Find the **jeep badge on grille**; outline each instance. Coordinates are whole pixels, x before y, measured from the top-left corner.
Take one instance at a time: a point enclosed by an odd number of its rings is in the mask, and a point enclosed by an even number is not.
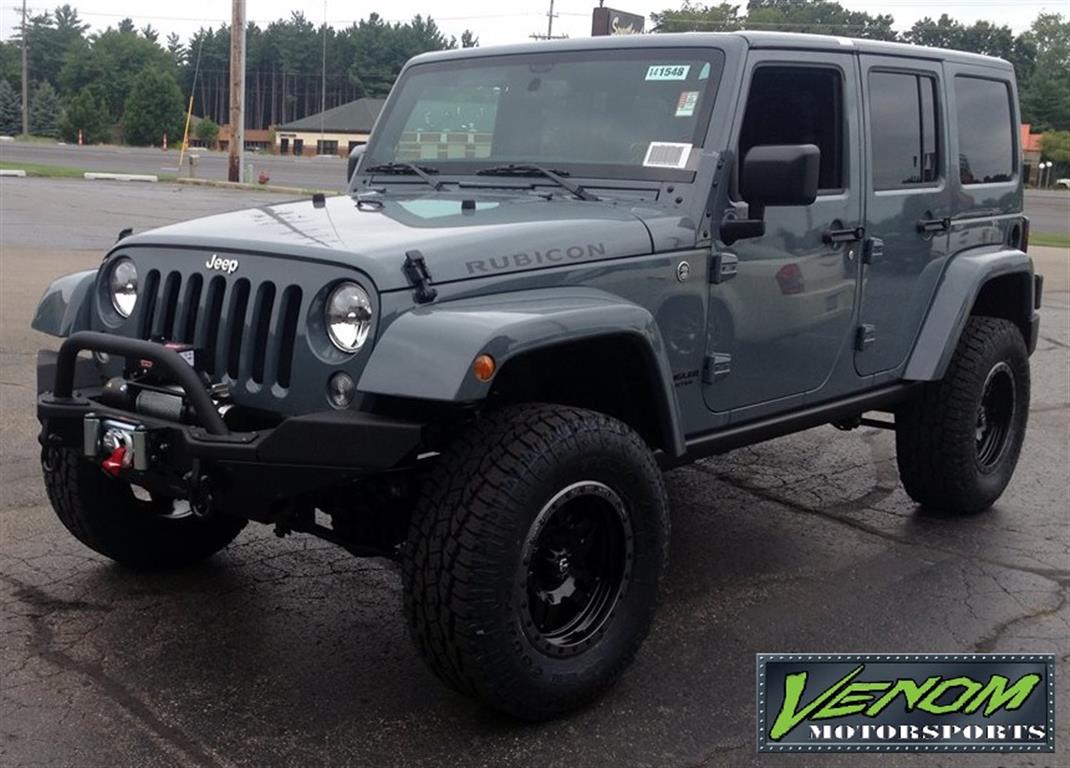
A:
[[[205,263],[206,268],[210,270],[220,271],[228,274],[232,274],[238,269],[239,263],[237,259],[221,259],[217,254],[213,254]]]

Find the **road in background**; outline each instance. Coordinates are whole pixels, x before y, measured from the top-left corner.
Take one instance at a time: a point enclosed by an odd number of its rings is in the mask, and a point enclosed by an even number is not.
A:
[[[776,756],[755,754],[755,652],[1044,652],[1058,655],[1057,712],[1070,712],[1070,627],[1067,513],[1070,413],[1070,254],[1067,250],[1031,249],[1047,280],[1040,344],[1034,357],[1031,417],[1018,472],[1000,503],[984,514],[958,519],[918,512],[898,483],[892,433],[867,427],[843,434],[828,426],[713,458],[667,474],[673,517],[670,565],[662,607],[635,664],[603,699],[579,714],[542,725],[517,724],[449,691],[426,669],[408,640],[396,567],[381,560],[361,560],[315,538],[295,534],[280,540],[266,527],[252,523],[226,551],[200,566],[168,573],[137,573],[119,567],[81,546],[59,523],[47,502],[39,473],[34,381],[34,351],[59,343],[28,328],[40,292],[59,274],[95,266],[120,226],[144,227],[278,199],[271,195],[145,185],[2,179],[0,188],[0,558],[0,765],[231,767],[260,766],[606,766],[856,766],[858,755]],[[1070,763],[1070,718],[1057,719],[1057,755],[865,755],[873,766],[1051,766]]]
[[[122,147],[80,147],[73,145],[9,142],[1,142],[0,147],[0,162],[19,162],[79,168],[89,171],[188,175],[188,165],[179,172],[176,167],[178,160],[178,151]],[[309,158],[252,153],[246,153],[246,160],[254,166],[254,179],[262,171],[269,175],[271,184],[277,185],[341,191],[345,185],[345,160],[331,156]],[[1070,236],[1070,190],[1026,191],[1026,214],[1031,217],[1033,231]],[[196,174],[199,178],[221,180],[227,179],[227,154],[194,149],[199,159]]]
[[[12,142],[0,142],[0,162],[23,163],[78,168],[86,171],[188,176],[189,164],[186,159],[181,170],[177,168],[179,153],[177,149],[165,151],[149,148],[97,146]],[[310,157],[279,156],[266,153],[246,152],[246,164],[253,166],[253,181],[263,172],[268,174],[272,185],[342,191],[345,186],[346,161],[336,156]],[[191,153],[198,158],[195,174],[197,178],[227,181],[228,158],[226,153],[192,149]]]

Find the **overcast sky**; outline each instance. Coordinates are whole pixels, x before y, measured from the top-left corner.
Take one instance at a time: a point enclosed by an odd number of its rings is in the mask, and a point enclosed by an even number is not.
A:
[[[326,0],[318,0],[247,0],[247,16],[263,26],[298,9],[317,24],[326,17],[330,25],[342,27],[375,11],[388,20],[406,20],[417,14],[431,15],[448,35],[459,36],[465,28],[473,29],[483,45],[524,42],[532,32],[545,33],[549,0],[457,0],[450,2],[428,0]],[[892,13],[899,28],[905,28],[918,18],[946,13],[967,23],[983,18],[1010,26],[1017,32],[1027,28],[1032,19],[1043,10],[1067,13],[1069,0],[928,0],[839,0],[844,7],[875,13]],[[103,29],[129,15],[139,27],[149,23],[164,35],[174,31],[186,39],[200,26],[216,26],[229,19],[231,3],[226,0],[191,0],[187,2],[147,2],[143,0],[67,0],[94,29]],[[578,37],[590,35],[590,12],[598,0],[556,0],[555,7],[554,33]],[[679,7],[679,0],[609,0],[606,5],[648,16],[653,11]],[[21,14],[20,0],[0,0],[0,36],[7,38],[18,25]],[[29,0],[29,7],[35,12],[51,9],[63,0]]]

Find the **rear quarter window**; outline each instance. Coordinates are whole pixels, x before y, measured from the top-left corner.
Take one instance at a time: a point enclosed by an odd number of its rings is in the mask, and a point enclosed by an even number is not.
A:
[[[1014,179],[1017,167],[1015,155],[1013,119],[1010,90],[1006,82],[969,76],[955,76],[956,121],[959,150],[959,174],[961,183],[965,185],[1005,182]]]

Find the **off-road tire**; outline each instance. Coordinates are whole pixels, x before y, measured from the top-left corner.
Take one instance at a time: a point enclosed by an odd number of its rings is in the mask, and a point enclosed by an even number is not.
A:
[[[896,452],[901,481],[910,497],[927,509],[947,514],[973,514],[987,509],[1000,497],[1010,480],[1018,459],[1028,419],[1030,375],[1027,350],[1020,330],[1009,320],[974,315],[967,322],[944,378],[939,381],[925,384],[920,394],[896,412]],[[988,462],[982,461],[979,446],[979,412],[986,387],[997,368],[1001,377],[1013,382],[1010,413],[1002,444]]]
[[[477,697],[490,706],[524,720],[545,720],[587,704],[614,682],[634,658],[651,625],[667,557],[669,529],[668,503],[662,475],[649,448],[629,426],[600,413],[551,405],[521,405],[489,413],[450,447],[422,485],[402,558],[405,613],[414,643],[435,674],[454,689]],[[617,494],[632,531],[631,574],[599,636],[564,658],[540,647],[525,628],[525,551],[551,501],[569,488],[591,481],[604,484]]]
[[[222,515],[204,519],[193,516],[170,518],[160,515],[171,502],[141,500],[135,497],[128,483],[105,475],[101,469],[72,450],[52,448],[43,451],[42,465],[47,494],[62,524],[80,541],[93,550],[126,566],[146,570],[159,570],[188,565],[205,559],[228,545],[245,526],[246,520]]]

